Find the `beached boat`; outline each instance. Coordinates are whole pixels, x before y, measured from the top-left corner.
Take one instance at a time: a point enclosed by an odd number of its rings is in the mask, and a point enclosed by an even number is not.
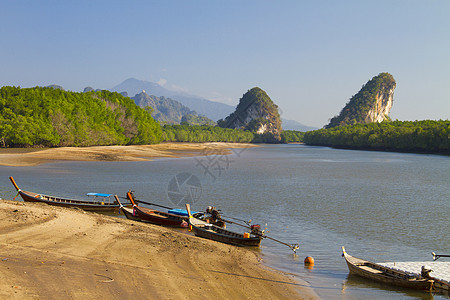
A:
[[[171,208],[157,204],[135,199],[133,191],[129,191],[127,194],[127,198],[132,203],[133,207],[132,209],[124,207],[121,210],[128,219],[161,225],[187,227],[188,225],[188,214],[186,210]],[[208,222],[220,227],[226,227],[225,223],[221,218],[220,214],[215,207],[208,207],[206,214],[202,212],[192,212],[195,217],[203,219]],[[168,212],[165,212],[140,206],[136,203],[139,203],[161,207],[168,209]],[[117,197],[115,201],[120,201]]]
[[[127,197],[131,202],[133,206],[132,214],[126,213],[125,210],[122,210],[127,218],[132,217],[135,221],[136,217],[139,221],[160,225],[182,227],[188,227],[187,217],[179,215],[164,212],[140,206],[137,205],[134,196],[132,192],[127,192]]]
[[[189,224],[193,231],[195,235],[201,237],[213,240],[224,243],[242,246],[252,246],[256,247],[260,245],[263,235],[257,226],[253,228],[257,229],[251,233],[246,233],[242,234],[231,231],[206,222],[197,218],[195,218],[191,215],[189,203],[185,205],[188,212],[189,218]]]
[[[386,267],[379,264],[351,256],[346,252],[344,247],[342,247],[343,256],[345,259],[350,273],[372,280],[393,285],[421,290],[432,290],[434,287],[434,281],[425,276],[416,275],[406,272]]]
[[[55,206],[78,208],[88,211],[111,212],[115,210],[119,209],[119,204],[115,201],[111,201],[112,194],[93,193],[89,193],[86,195],[102,199],[96,201],[80,200],[70,199],[52,196],[25,191],[21,190],[16,183],[13,177],[11,175],[10,180],[18,192],[18,196],[19,194],[25,202],[38,202],[47,204]]]

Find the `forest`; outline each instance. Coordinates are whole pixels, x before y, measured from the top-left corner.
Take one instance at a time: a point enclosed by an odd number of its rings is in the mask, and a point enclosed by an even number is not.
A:
[[[47,87],[21,88],[17,87],[5,86],[0,89],[0,147],[40,147],[110,145],[147,144],[160,143],[162,136],[161,126],[151,116],[148,111],[135,105],[134,101],[117,93],[106,91],[89,92],[85,93],[69,92],[57,88]]]
[[[239,129],[222,128],[218,126],[194,125],[183,124],[181,125],[164,125],[162,128],[162,137],[164,142],[225,142],[248,143],[253,141],[254,135],[252,132]]]
[[[303,138],[303,142],[309,145],[316,145],[355,149],[382,150],[390,151],[450,154],[450,144],[449,140],[450,132],[450,120],[424,120],[422,121],[385,121],[380,123],[362,124],[343,126],[306,132]]]
[[[200,125],[189,125],[185,123],[181,125],[165,125],[162,127],[163,133],[162,132],[163,141],[168,142],[225,142],[248,143],[274,143],[272,134],[268,133],[262,134],[258,134],[252,131],[241,129],[222,128],[218,126]],[[290,130],[282,131],[281,138],[281,143],[296,143],[301,142],[304,133],[302,132]]]

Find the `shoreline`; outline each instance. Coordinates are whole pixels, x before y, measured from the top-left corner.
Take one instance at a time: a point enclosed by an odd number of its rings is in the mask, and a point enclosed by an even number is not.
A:
[[[103,299],[136,297],[141,294],[144,298],[159,299],[193,299],[199,296],[218,298],[287,299],[315,299],[319,298],[307,283],[290,275],[261,264],[261,260],[257,253],[249,250],[204,239],[159,226],[127,220],[127,219],[36,203],[30,203],[0,199],[0,298],[96,298]]]
[[[45,148],[41,149],[31,148],[30,149],[14,148],[1,149],[0,154],[0,165],[7,166],[21,167],[26,166],[33,166],[56,161],[148,161],[159,158],[169,158],[188,157],[202,155],[226,155],[231,153],[230,149],[237,148],[259,147],[253,144],[239,143],[209,142],[207,143],[164,143],[152,145],[109,146],[75,147]]]

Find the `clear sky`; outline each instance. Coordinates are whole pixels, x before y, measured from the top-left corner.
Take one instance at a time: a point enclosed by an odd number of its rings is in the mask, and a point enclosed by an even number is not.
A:
[[[296,120],[307,125],[321,127],[328,123],[328,119],[339,113],[346,103],[368,80],[382,72],[390,72],[397,81],[391,117],[398,120],[450,119],[450,0],[356,0],[328,1],[220,0],[98,1],[92,0],[62,1],[0,0],[0,86],[9,85],[25,87],[56,84],[73,91],[82,91],[86,85],[107,90],[131,77],[160,83],[167,88],[181,90],[213,100],[235,105],[245,92],[255,86],[262,88],[280,108],[283,118]]]

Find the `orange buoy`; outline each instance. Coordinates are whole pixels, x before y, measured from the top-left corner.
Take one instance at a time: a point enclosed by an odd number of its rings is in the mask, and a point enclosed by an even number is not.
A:
[[[304,261],[305,265],[314,265],[314,259],[312,257],[308,256],[307,256]]]

